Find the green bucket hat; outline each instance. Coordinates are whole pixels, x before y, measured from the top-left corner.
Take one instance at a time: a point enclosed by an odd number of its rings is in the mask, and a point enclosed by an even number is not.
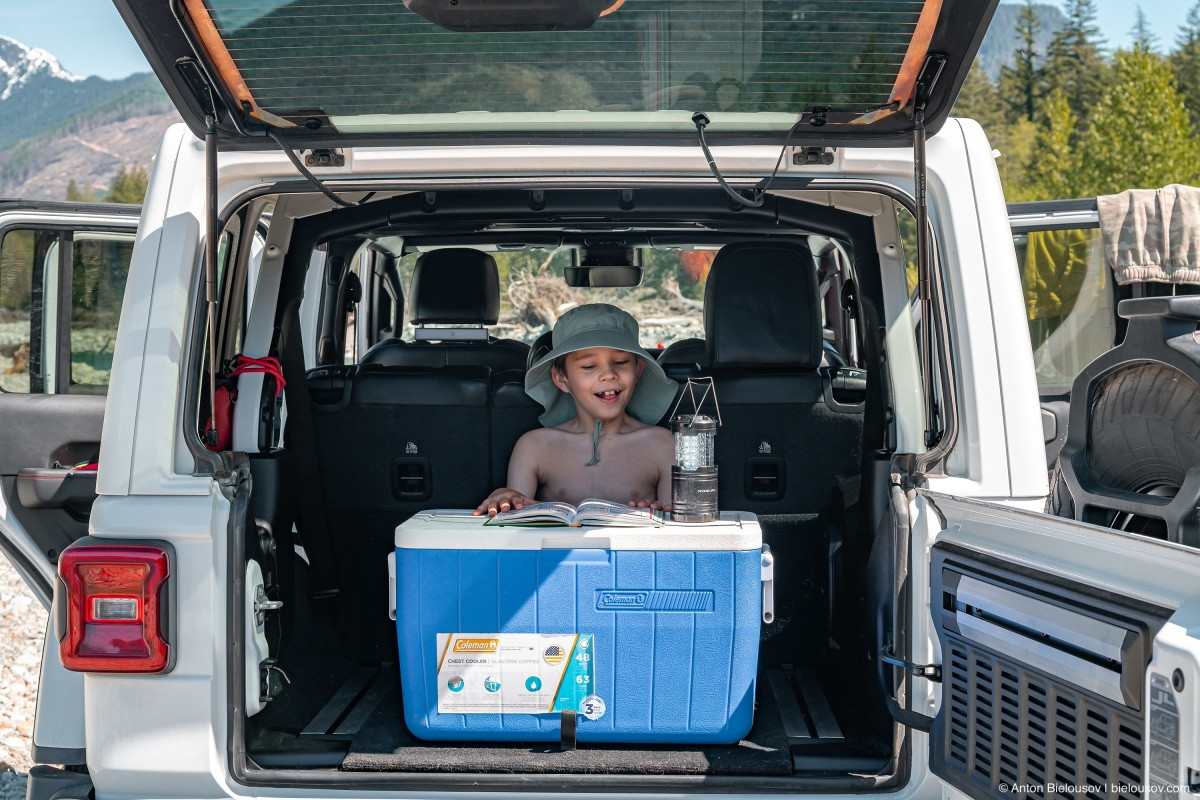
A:
[[[625,412],[639,421],[652,425],[660,421],[674,400],[678,384],[666,376],[661,367],[640,345],[638,340],[639,324],[630,314],[610,304],[586,304],[569,310],[556,321],[551,338],[553,348],[529,369],[525,378],[525,392],[547,410],[538,419],[544,427],[553,427],[574,418],[577,413],[573,398],[569,393],[561,391],[553,382],[550,373],[553,363],[559,356],[594,347],[605,347],[625,351],[640,357],[645,365]]]

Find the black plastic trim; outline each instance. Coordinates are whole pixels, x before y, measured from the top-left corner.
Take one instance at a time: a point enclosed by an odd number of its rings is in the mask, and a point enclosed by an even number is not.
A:
[[[1051,214],[1093,212],[1099,211],[1096,197],[1042,201],[1019,202],[1007,204],[1007,211],[1010,217],[1040,214]]]
[[[58,768],[42,764],[33,766],[29,771],[27,781],[26,800],[86,800],[94,796],[94,786],[88,774]]]
[[[1103,518],[1109,512],[1125,512],[1164,521],[1168,541],[1192,547],[1200,547],[1200,521],[1196,514],[1197,499],[1200,495],[1200,467],[1193,466],[1185,475],[1175,497],[1161,497],[1110,488],[1102,484],[1088,463],[1091,433],[1091,412],[1097,393],[1104,380],[1120,371],[1148,364],[1160,364],[1171,368],[1195,383],[1200,383],[1200,345],[1194,337],[1200,320],[1200,296],[1153,297],[1120,300],[1117,314],[1127,322],[1126,334],[1120,344],[1097,357],[1076,376],[1072,386],[1066,440],[1061,449],[1059,462],[1063,487],[1070,497],[1074,519],[1105,525]]]
[[[67,748],[40,746],[33,742],[31,749],[31,754],[33,761],[39,764],[57,764],[75,766],[86,764],[86,748]]]
[[[0,213],[27,211],[36,212],[71,213],[92,214],[110,216],[129,216],[136,222],[141,212],[141,205],[132,204],[39,200],[17,198],[0,200]]]

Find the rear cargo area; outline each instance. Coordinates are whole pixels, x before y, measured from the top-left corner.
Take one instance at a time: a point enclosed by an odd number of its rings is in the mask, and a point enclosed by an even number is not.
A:
[[[748,736],[734,745],[580,744],[565,752],[557,742],[429,742],[416,738],[406,726],[397,659],[368,664],[346,656],[334,620],[319,608],[299,617],[278,664],[290,683],[247,727],[247,754],[253,763],[266,770],[323,769],[349,773],[385,773],[399,779],[409,774],[452,773],[465,775],[718,776],[733,779],[784,778],[842,785],[848,791],[885,780],[896,768],[892,751],[892,725],[884,707],[864,627],[832,636],[828,578],[828,542],[821,534],[825,519],[814,518],[771,533],[791,538],[775,541],[778,621],[762,630],[753,724]],[[374,625],[376,634],[395,643],[394,629]],[[849,610],[844,605],[835,616],[844,620]]]
[[[267,786],[297,780],[393,787],[525,786],[532,775],[563,775],[562,785],[654,788],[704,785],[735,791],[860,791],[902,784],[908,768],[885,701],[893,678],[877,656],[892,640],[893,525],[883,524],[889,488],[888,403],[881,367],[883,290],[873,218],[832,208],[826,194],[773,197],[770,208],[732,210],[723,192],[689,188],[621,194],[604,190],[561,190],[536,197],[521,191],[445,193],[431,210],[428,195],[398,194],[358,207],[297,218],[287,243],[278,314],[288,409],[286,444],[248,457],[254,486],[245,527],[230,547],[263,564],[268,596],[284,601],[283,610],[266,615],[265,634],[274,663],[263,669],[264,708],[251,716],[232,715],[249,781]],[[394,551],[396,526],[430,509],[470,509],[504,481],[510,452],[542,409],[524,393],[523,372],[546,344],[555,310],[594,300],[640,309],[644,346],[682,390],[690,378],[713,378],[723,421],[715,441],[721,511],[753,513],[773,557],[774,616],[731,666],[754,676],[752,726],[734,744],[582,741],[480,741],[467,735],[426,742],[407,724],[403,684],[414,663],[391,618],[387,558]],[[600,234],[643,250],[640,284],[625,290],[566,287],[558,259]],[[312,263],[323,268],[316,363],[297,373],[291,322]],[[463,621],[463,611],[437,633],[500,633],[504,622]],[[493,297],[462,299],[461,285],[493,281],[503,275]],[[349,298],[369,296],[386,287],[390,301],[373,309]],[[432,309],[444,319],[450,303],[454,325],[437,327]],[[425,713],[437,703],[428,695],[414,712]],[[555,633],[590,633],[584,625]]]

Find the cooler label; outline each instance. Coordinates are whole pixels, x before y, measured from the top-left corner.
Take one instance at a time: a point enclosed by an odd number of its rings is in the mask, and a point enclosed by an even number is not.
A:
[[[438,670],[438,713],[478,714],[549,713],[570,710],[582,713],[583,702],[594,693],[593,634],[539,634],[437,633]]]

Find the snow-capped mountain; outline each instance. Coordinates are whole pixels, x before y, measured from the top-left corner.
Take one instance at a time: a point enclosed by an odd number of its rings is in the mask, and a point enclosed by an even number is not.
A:
[[[148,79],[147,73],[136,74],[120,80],[107,80],[96,76],[82,77],[66,72],[54,55],[40,48],[32,48],[8,36],[0,34],[0,151],[23,139],[50,134],[59,125],[117,99],[134,86]]]
[[[8,99],[13,93],[39,76],[75,83],[83,81],[83,77],[74,75],[63,69],[56,58],[48,52],[39,48],[29,48],[16,40],[0,34],[0,101]]]
[[[92,187],[103,192],[121,168],[148,167],[163,130],[179,118],[155,76],[144,72],[119,80],[77,76],[65,70],[53,54],[0,34],[0,197],[15,196],[33,199],[64,199],[68,183],[74,179],[78,188]]]

